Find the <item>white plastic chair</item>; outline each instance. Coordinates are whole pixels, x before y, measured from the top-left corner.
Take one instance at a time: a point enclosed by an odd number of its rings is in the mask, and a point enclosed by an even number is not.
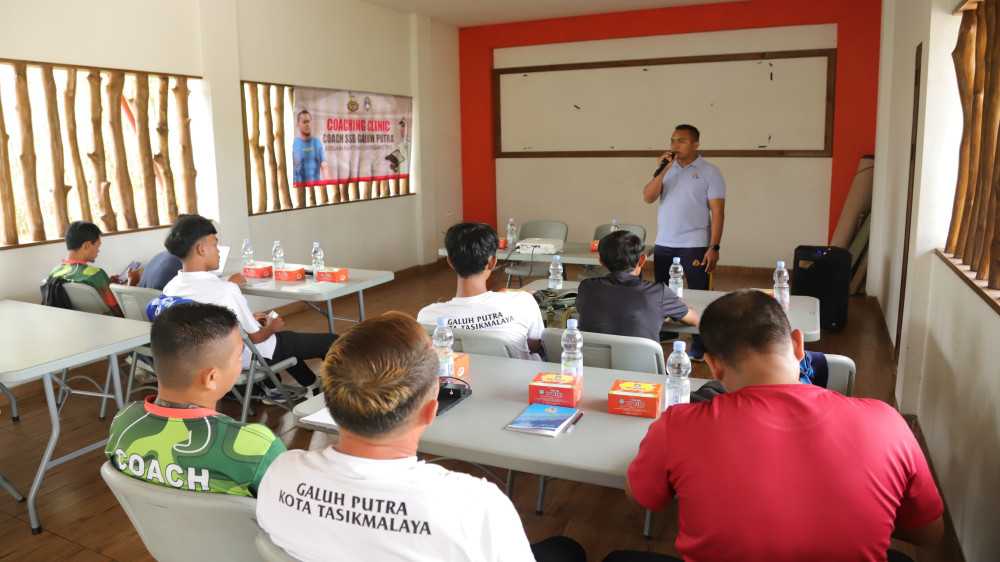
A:
[[[829,370],[826,389],[833,390],[846,396],[852,396],[856,370],[856,366],[853,360],[846,356],[831,354],[825,354]]]
[[[605,267],[600,265],[586,265],[583,271],[579,274],[578,279],[583,279],[606,276],[610,271]],[[645,241],[646,232],[645,227],[640,225],[628,224],[619,224],[620,231],[627,231],[639,237],[641,241]],[[598,241],[602,239],[611,232],[611,223],[599,225],[595,230],[593,239]]]
[[[512,342],[501,334],[497,332],[486,330],[471,330],[452,328],[455,340],[452,351],[471,354],[507,358],[518,358],[518,351]],[[428,335],[432,336],[437,325],[421,324]]]
[[[584,342],[582,351],[584,366],[588,366],[666,375],[665,362],[662,348],[659,343],[640,337],[613,335],[589,332],[582,332]],[[546,328],[542,333],[542,343],[548,363],[560,363],[562,350],[561,339],[564,330],[557,328]]]
[[[147,288],[117,284],[112,284],[111,289],[126,319],[149,322],[146,312],[146,305],[152,300],[162,294],[159,290]],[[126,402],[130,402],[132,393],[139,390],[155,390],[157,387],[147,386],[133,388],[138,355],[152,357],[151,349],[147,344],[133,349],[131,359],[132,363],[130,369],[124,398]]]
[[[110,396],[112,379],[112,367],[109,363],[103,390],[99,383],[89,376],[79,375],[67,378],[68,369],[64,369],[61,375],[52,379],[60,387],[57,402],[61,408],[70,394],[78,394],[102,397],[99,419],[105,420],[107,401]],[[62,285],[70,301],[73,310],[103,315],[111,312],[111,308],[106,304],[94,287],[83,283],[67,282]],[[99,392],[72,390],[68,385],[69,381],[83,379],[89,381],[97,388]]]
[[[540,221],[530,221],[523,224],[519,229],[518,240],[523,240],[527,238],[545,238],[561,240],[565,242],[568,232],[568,226],[563,222],[557,221],[544,220]],[[539,262],[530,261],[507,267],[504,271],[507,275],[506,288],[510,286],[511,281],[514,276],[518,277],[519,287],[523,285],[523,278],[538,275],[547,275],[547,266]],[[513,252],[515,248],[508,248],[506,252]]]
[[[114,494],[137,531],[149,553],[160,562],[189,562],[193,560],[227,560],[258,561],[263,559],[255,546],[255,539],[259,529],[256,520],[256,498],[215,493],[180,490],[142,481],[122,473],[109,461],[102,466],[100,474]]]
[[[256,534],[255,542],[257,550],[266,562],[295,562],[297,559],[288,554],[285,550],[275,544],[270,537],[265,531],[261,530]]]
[[[63,283],[63,286],[74,310],[98,314],[105,314],[111,312],[111,308],[105,303],[96,289],[87,284],[74,282]]]

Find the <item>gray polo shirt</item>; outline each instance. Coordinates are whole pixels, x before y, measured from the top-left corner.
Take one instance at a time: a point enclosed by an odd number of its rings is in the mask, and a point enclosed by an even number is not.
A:
[[[719,169],[699,156],[684,168],[678,163],[670,168],[663,177],[657,219],[658,230],[655,244],[659,246],[678,248],[697,248],[710,246],[711,233],[711,218],[708,203],[709,199],[725,199],[725,182]]]
[[[586,279],[579,284],[576,307],[580,316],[579,327],[582,331],[619,335],[643,337],[658,342],[660,330],[665,318],[679,320],[687,314],[688,308],[666,284],[649,282],[627,272],[611,272],[606,277]]]

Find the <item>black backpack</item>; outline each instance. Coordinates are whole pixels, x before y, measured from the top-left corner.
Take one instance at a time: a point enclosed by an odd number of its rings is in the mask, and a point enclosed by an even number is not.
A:
[[[72,309],[72,305],[65,289],[63,285],[69,282],[65,278],[49,276],[40,288],[42,297],[42,304],[46,306],[50,306],[67,309]]]

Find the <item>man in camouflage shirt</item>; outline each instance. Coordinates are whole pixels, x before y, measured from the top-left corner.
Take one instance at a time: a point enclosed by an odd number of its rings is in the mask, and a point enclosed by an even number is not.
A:
[[[186,490],[222,493],[255,497],[265,471],[278,454],[287,450],[282,442],[265,425],[240,423],[214,410],[216,402],[232,388],[241,371],[242,344],[235,315],[227,308],[211,304],[183,303],[165,310],[154,321],[150,335],[152,353],[158,381],[158,395],[131,404],[115,416],[105,454],[122,473],[151,483]]]

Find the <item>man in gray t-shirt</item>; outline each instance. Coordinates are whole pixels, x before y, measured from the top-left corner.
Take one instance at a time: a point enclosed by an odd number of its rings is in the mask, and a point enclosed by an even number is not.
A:
[[[658,158],[658,165],[667,164],[643,189],[644,200],[648,203],[658,202],[658,229],[654,252],[655,281],[667,283],[669,276],[668,271],[674,257],[680,257],[689,289],[706,290],[711,288],[711,274],[717,266],[724,221],[725,181],[717,167],[703,160],[698,153],[700,134],[696,127],[681,124],[672,133],[670,149]],[[691,359],[702,362],[704,351],[700,338],[696,336],[692,340]]]

